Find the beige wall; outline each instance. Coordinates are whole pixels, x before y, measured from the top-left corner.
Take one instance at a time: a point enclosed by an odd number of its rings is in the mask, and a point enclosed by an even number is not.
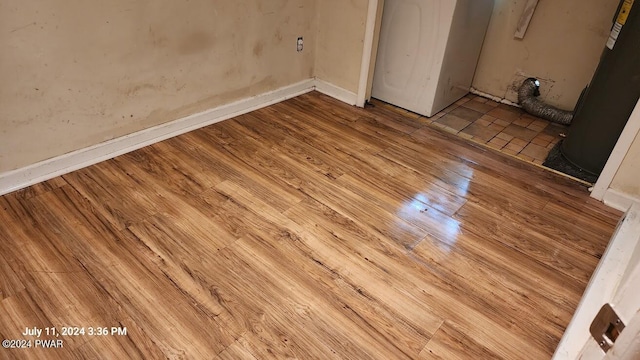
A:
[[[232,1],[116,0],[107,1],[85,0],[0,0],[0,119],[0,172],[11,170],[236,100],[268,91],[312,77],[314,72],[316,25],[315,0],[236,0]],[[326,71],[342,85],[350,85],[352,67],[347,67],[344,74]],[[296,37],[305,36],[305,49],[301,54],[295,51]],[[326,54],[322,61],[333,61],[333,57]]]
[[[637,135],[615,176],[610,187],[613,189],[632,196],[636,198],[640,198],[640,134]]]
[[[318,78],[352,92],[356,94],[358,88],[363,48],[368,5],[368,0],[318,0],[317,7],[318,31],[316,53],[315,71]]]
[[[542,83],[542,99],[549,103],[569,110],[573,109],[581,92],[592,77],[609,34],[612,19],[619,0],[560,0],[540,1],[524,39],[520,40],[514,38],[516,27],[527,0],[496,0],[493,13],[473,83],[473,87],[483,92],[513,101],[517,101],[515,90],[524,79],[531,76],[540,78]]]

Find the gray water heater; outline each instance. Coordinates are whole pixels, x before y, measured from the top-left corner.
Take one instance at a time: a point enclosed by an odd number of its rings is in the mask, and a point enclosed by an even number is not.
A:
[[[640,1],[623,0],[618,7],[610,37],[591,83],[583,92],[575,108],[575,114],[567,135],[561,146],[561,151],[565,158],[578,167],[596,175],[600,174],[604,166],[640,97]]]

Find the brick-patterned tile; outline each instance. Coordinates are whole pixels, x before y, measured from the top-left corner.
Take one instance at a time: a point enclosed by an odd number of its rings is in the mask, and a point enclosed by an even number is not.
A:
[[[511,122],[515,125],[517,125],[525,128],[533,123],[534,120],[525,117],[521,117]]]
[[[516,111],[512,110],[510,110],[500,107],[503,104],[500,104],[500,105],[487,113],[487,114],[495,117],[501,119],[512,122],[520,118],[520,114]]]
[[[516,153],[516,154],[523,150],[524,148],[524,146],[514,144],[510,143],[508,143],[504,148],[508,150],[515,151]]]
[[[510,124],[510,125],[506,127],[503,131],[504,132],[515,137],[523,139],[527,141],[528,142],[532,140],[538,133],[534,131],[521,126],[519,126],[515,124]]]
[[[505,146],[509,143],[509,141],[502,139],[498,137],[493,137],[489,142],[490,144],[494,144],[498,146],[501,148]]]
[[[461,130],[471,124],[471,121],[464,119],[450,113],[438,119],[434,122],[456,130],[456,132]]]
[[[481,139],[482,141],[486,142],[490,140],[497,135],[499,131],[488,129],[490,128],[477,124],[475,122],[465,128],[460,132],[470,134],[475,138]]]
[[[442,113],[446,113],[445,114],[450,112],[460,106],[454,103],[441,111]]]
[[[505,149],[511,150],[517,153],[518,153],[524,149],[525,145],[520,145],[513,143],[513,139],[512,141],[508,143],[505,147]]]
[[[555,137],[559,136],[559,134],[568,132],[567,131],[567,127],[563,125],[552,123],[551,123],[547,125],[543,131],[543,133],[550,135],[553,137]]]
[[[475,98],[474,100],[465,103],[461,105],[484,114],[492,110],[494,107],[485,103],[478,101],[477,102]]]
[[[530,124],[526,127],[537,132],[540,132],[549,124],[545,122],[541,124],[536,121],[535,121]]]
[[[492,122],[488,120],[481,118],[474,121],[474,124],[476,124],[480,126],[487,127],[492,124]]]
[[[531,143],[544,147],[546,147],[550,142],[543,139],[539,137],[539,135],[538,134],[531,142]]]
[[[494,123],[505,127],[511,124],[511,122],[501,119],[496,119],[494,122]]]
[[[527,145],[529,142],[525,140],[519,138],[515,138],[510,141],[512,143],[523,147]]]
[[[541,119],[537,119],[533,121],[532,125],[541,126],[544,128],[545,127],[549,124],[549,121]]]
[[[534,131],[539,133],[540,132],[545,128],[543,127],[531,125],[530,124],[527,128]]]
[[[541,118],[536,116],[526,112],[527,111],[523,111],[523,112],[521,117],[527,118],[535,121],[536,120],[544,120]]]
[[[455,102],[455,104],[460,105],[462,105],[471,100],[467,98],[463,98]]]
[[[545,147],[537,145],[533,143],[529,143],[520,153],[529,156],[534,159],[545,160],[548,154],[548,150]]]
[[[512,135],[507,134],[503,132],[502,132],[495,136],[503,140],[510,141],[514,138]]]
[[[473,142],[485,145],[511,156],[515,156],[526,161],[541,165],[550,151],[562,138],[559,134],[566,133],[567,127],[550,122],[525,113],[520,109],[493,101],[470,93],[450,106],[431,117],[425,117],[377,100],[371,101],[376,105],[392,108],[397,112],[412,118],[422,124],[435,127]]]
[[[461,106],[451,111],[450,114],[454,115],[458,117],[466,120],[472,122],[482,117],[484,115],[483,114],[477,111]]]
[[[505,129],[505,126],[502,126],[495,123],[488,125],[488,128],[495,131],[499,133],[500,132]]]
[[[545,141],[550,142],[554,140],[555,138],[555,137],[548,134],[542,133],[539,134],[535,137]]]

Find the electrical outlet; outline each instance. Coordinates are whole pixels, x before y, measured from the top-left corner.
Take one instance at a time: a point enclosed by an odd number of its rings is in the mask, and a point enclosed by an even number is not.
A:
[[[303,37],[298,37],[297,42],[297,52],[301,52],[303,49]]]

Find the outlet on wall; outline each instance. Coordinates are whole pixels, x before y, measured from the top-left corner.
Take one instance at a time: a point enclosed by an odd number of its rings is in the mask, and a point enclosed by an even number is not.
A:
[[[303,49],[303,37],[298,37],[297,40],[297,52],[301,52]]]

